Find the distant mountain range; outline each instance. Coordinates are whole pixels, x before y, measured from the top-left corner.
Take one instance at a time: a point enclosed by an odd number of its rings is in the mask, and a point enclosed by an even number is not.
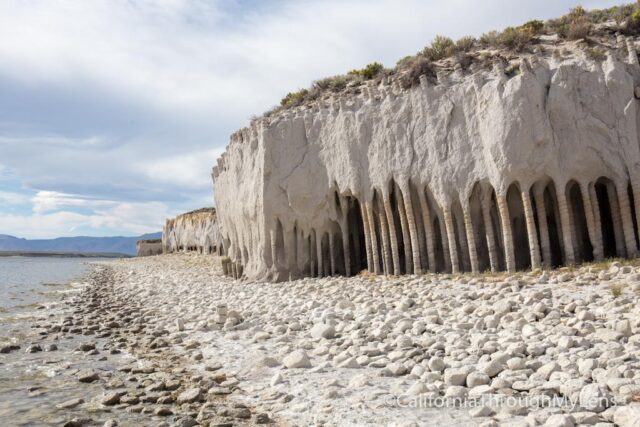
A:
[[[64,252],[87,253],[118,253],[130,255],[136,255],[136,244],[137,240],[157,239],[161,238],[162,232],[157,232],[135,237],[87,237],[83,236],[75,237],[64,237],[53,239],[31,240],[19,238],[13,236],[0,234],[0,251],[43,252]]]

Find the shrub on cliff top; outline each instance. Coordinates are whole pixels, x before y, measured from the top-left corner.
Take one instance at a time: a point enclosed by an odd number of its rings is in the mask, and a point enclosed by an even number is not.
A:
[[[453,54],[455,50],[455,43],[451,38],[439,35],[437,35],[432,42],[430,46],[424,48],[422,54],[428,59],[432,61],[436,61],[444,58]]]
[[[373,79],[379,75],[384,70],[384,66],[378,62],[374,62],[369,64],[362,69],[357,69],[349,71],[348,74],[354,76],[361,78],[364,80],[369,80]]]
[[[289,107],[294,107],[300,105],[304,101],[309,92],[310,91],[306,89],[302,89],[296,92],[291,92],[286,95],[280,102],[281,106],[286,108]]]
[[[419,84],[421,74],[422,75],[433,75],[433,65],[430,60],[422,55],[418,55],[402,62],[402,64],[397,67],[403,71],[400,78],[400,83],[405,89],[413,86]]]

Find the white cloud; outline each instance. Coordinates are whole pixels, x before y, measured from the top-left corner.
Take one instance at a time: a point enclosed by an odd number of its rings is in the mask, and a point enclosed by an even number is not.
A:
[[[0,180],[10,172],[10,178],[37,193],[31,215],[0,217],[0,231],[20,230],[25,236],[63,234],[86,227],[96,230],[114,229],[134,233],[161,225],[163,217],[179,208],[192,208],[211,199],[210,170],[233,130],[246,124],[249,117],[274,105],[289,91],[308,86],[312,80],[340,73],[376,60],[392,67],[399,58],[419,51],[438,33],[456,37],[473,35],[538,18],[556,17],[581,2],[586,8],[613,6],[617,0],[559,0],[554,2],[499,0],[430,0],[286,0],[271,2],[246,2],[239,0],[28,0],[4,0],[0,2],[0,106]],[[21,201],[14,190],[0,196],[1,203]]]
[[[215,149],[199,152],[194,152],[176,156],[171,156],[149,161],[139,165],[141,169],[149,179],[158,182],[176,184],[189,188],[201,188],[204,186],[211,185],[212,181],[210,176],[211,170],[217,159],[222,153],[224,149]]]
[[[13,192],[0,191],[0,203],[10,205],[20,205],[29,203],[30,200],[29,197],[21,193]]]

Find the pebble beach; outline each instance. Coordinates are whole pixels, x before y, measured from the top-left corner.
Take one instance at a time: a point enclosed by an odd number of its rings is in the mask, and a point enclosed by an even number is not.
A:
[[[637,426],[640,419],[640,314],[637,302],[640,295],[640,268],[630,263],[609,262],[550,271],[525,272],[514,275],[429,275],[394,277],[369,276],[312,278],[280,283],[250,282],[221,276],[216,257],[178,254],[95,263],[90,274],[61,300],[45,305],[30,322],[31,335],[0,344],[0,362],[5,366],[15,360],[47,354],[39,363],[57,366],[48,378],[60,378],[81,397],[54,402],[56,410],[50,425],[148,425],[152,426],[275,425],[529,426]],[[20,393],[46,399],[48,389],[35,384]],[[65,348],[74,358],[52,363]]]

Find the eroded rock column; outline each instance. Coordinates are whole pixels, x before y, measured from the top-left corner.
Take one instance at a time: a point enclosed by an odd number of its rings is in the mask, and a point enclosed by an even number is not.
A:
[[[565,265],[575,264],[575,257],[572,233],[573,228],[571,218],[566,199],[565,191],[563,190],[564,186],[560,186],[560,190],[556,194],[561,225],[562,235],[562,241],[565,257]]]
[[[347,277],[351,276],[351,263],[350,244],[350,240],[348,222],[348,218],[343,218],[342,225],[341,223],[342,239],[344,256],[344,262],[345,272]]]
[[[590,200],[593,212],[596,238],[602,251],[603,257],[604,259],[604,243],[602,231],[602,226],[600,210],[597,193],[596,194],[595,186],[592,184],[588,186],[588,190],[590,195]]]
[[[411,238],[408,223],[407,217],[407,213],[405,209],[404,201],[404,197],[401,191],[397,191],[397,195],[396,199],[398,206],[398,211],[401,225],[401,229],[403,241],[403,246],[405,258],[405,273],[410,275],[413,270],[413,263]]]
[[[410,185],[406,183],[401,186],[402,197],[404,202],[404,210],[406,215],[411,242],[411,244],[413,263],[413,274],[422,274],[420,249],[419,238],[414,213],[411,196]]]
[[[609,181],[606,185],[613,225],[616,248],[616,255],[619,257],[625,257],[625,246],[621,216],[615,186]]]
[[[540,244],[542,255],[542,264],[549,268],[552,264],[552,260],[550,240],[546,209],[544,199],[544,187],[536,187],[534,189],[534,197],[540,232]]]
[[[316,232],[316,249],[317,257],[318,269],[318,273],[317,275],[319,278],[323,277],[323,270],[324,268],[323,257],[322,242],[323,238],[322,234]]]
[[[272,262],[272,266],[276,269],[278,265],[277,254],[277,249],[276,234],[275,230],[271,229],[269,233],[270,233],[271,252]]]
[[[398,242],[396,232],[395,220],[393,216],[393,212],[388,194],[384,196],[384,206],[386,217],[386,222],[388,223],[389,241],[390,239],[391,252],[393,264],[393,271],[389,274],[397,275],[401,274],[399,257]]]
[[[456,243],[455,237],[455,233],[452,215],[449,209],[443,209],[444,222],[446,231],[446,238],[448,241],[449,255],[451,266],[451,273],[459,273],[459,262]]]
[[[380,264],[380,260],[379,243],[377,238],[375,224],[373,208],[371,203],[368,203],[367,206],[367,210],[366,210],[369,222],[369,230],[370,236],[372,257],[374,273],[379,275],[382,271]]]
[[[383,256],[384,272],[387,276],[393,274],[392,260],[390,239],[388,230],[389,228],[388,223],[386,217],[386,211],[383,206],[379,211],[379,218],[383,248]]]
[[[491,194],[487,194],[483,192],[481,200],[482,213],[489,257],[491,271],[495,273],[499,270],[498,258],[495,234],[491,217]]]
[[[594,216],[594,211],[588,184],[580,183],[579,185],[583,201],[589,237],[593,250],[593,254],[594,260],[599,261],[603,259],[603,244],[601,239],[599,239],[599,234],[596,226],[596,222]]]
[[[450,253],[449,246],[449,238],[445,219],[443,213],[443,217],[441,221],[439,221],[439,225],[443,251],[443,257],[446,271],[453,271]],[[456,264],[456,272],[458,267]]]
[[[436,272],[435,248],[434,233],[430,210],[426,198],[425,194],[423,189],[419,189],[418,193],[419,197],[419,201],[422,213],[422,219],[425,232],[425,237],[427,248],[427,254],[428,268],[430,272]]]
[[[529,191],[523,190],[521,194],[525,216],[525,220],[527,229],[527,235],[529,243],[531,266],[532,270],[540,268],[540,252],[538,242],[537,233],[531,200],[530,198]]]
[[[475,238],[474,230],[471,216],[470,211],[468,206],[463,209],[464,224],[466,231],[470,262],[471,266],[471,271],[475,274],[479,273],[479,268]]]
[[[372,255],[371,236],[370,231],[370,227],[369,218],[367,210],[367,202],[360,203],[361,210],[361,214],[363,223],[365,242],[365,246],[367,262],[367,268],[369,272],[373,273],[374,271]]]
[[[615,185],[616,187],[621,218],[624,235],[624,239],[627,256],[631,258],[637,257],[637,250],[635,238],[635,234],[632,220],[629,197],[628,196],[626,183],[622,182],[617,182]]]
[[[505,259],[507,271],[511,272],[515,272],[516,268],[512,233],[508,208],[506,198],[503,194],[497,194],[496,196],[499,214],[500,215],[505,254]]]
[[[335,246],[334,242],[335,236],[333,232],[331,232],[333,231],[329,232],[329,250],[330,268],[330,272],[331,276],[335,276],[336,272],[335,267]]]

